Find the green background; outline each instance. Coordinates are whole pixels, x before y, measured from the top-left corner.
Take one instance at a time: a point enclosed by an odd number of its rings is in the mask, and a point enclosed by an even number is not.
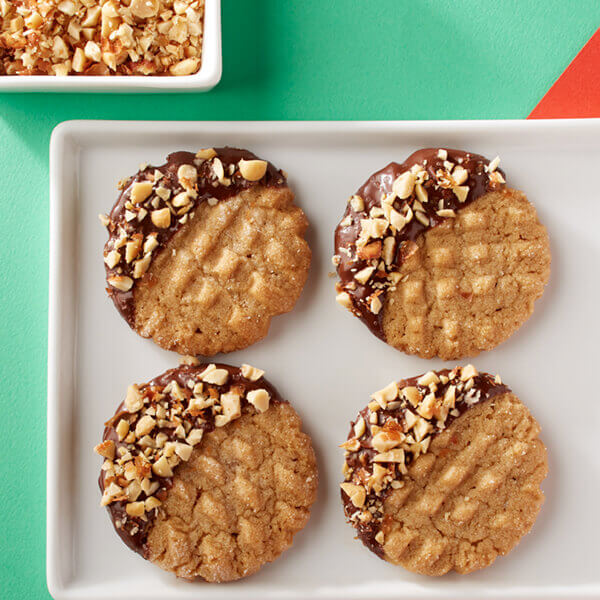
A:
[[[0,598],[49,598],[45,581],[45,457],[48,249],[48,143],[53,126],[67,119],[188,119],[192,120],[525,118],[600,24],[600,3],[596,0],[367,0],[263,0],[223,0],[224,73],[221,83],[210,93],[168,95],[0,94],[0,266],[0,340],[3,358],[0,362],[0,441],[2,448],[0,464]]]

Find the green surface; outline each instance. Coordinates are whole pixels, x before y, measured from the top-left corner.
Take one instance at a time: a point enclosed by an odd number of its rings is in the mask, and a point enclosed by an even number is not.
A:
[[[495,0],[411,0],[354,0],[285,2],[281,0],[223,0],[224,76],[217,88],[206,94],[180,95],[136,95],[34,94],[0,95],[0,184],[2,242],[0,252],[2,274],[0,278],[1,408],[0,512],[4,524],[0,536],[0,598],[47,598],[45,567],[45,459],[48,227],[48,143],[53,126],[67,119],[254,119],[385,119],[524,118],[600,24],[600,3],[596,0]]]

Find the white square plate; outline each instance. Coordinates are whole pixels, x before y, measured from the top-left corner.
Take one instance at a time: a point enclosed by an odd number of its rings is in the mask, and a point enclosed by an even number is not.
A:
[[[220,81],[222,72],[221,25],[220,0],[205,0],[205,9],[201,67],[197,73],[187,76],[69,76],[62,77],[50,76],[0,76],[0,92],[165,92],[206,91],[211,89]]]
[[[600,202],[596,181],[600,162],[600,120],[538,122],[224,122],[68,122],[55,129],[51,144],[51,233],[49,326],[47,564],[48,585],[55,598],[168,599],[293,599],[492,598],[600,598],[599,540],[600,456],[596,431],[600,416],[597,387],[587,381],[597,369],[599,324]],[[100,502],[97,484],[100,462],[92,449],[130,382],[143,382],[178,363],[178,357],[133,334],[106,297],[102,251],[106,235],[96,215],[109,210],[117,195],[116,181],[136,171],[141,162],[161,164],[170,151],[228,144],[248,148],[289,172],[289,181],[310,221],[309,240],[314,256],[308,284],[292,313],[274,318],[268,338],[245,350],[219,358],[232,364],[251,363],[265,369],[269,378],[299,411],[319,453],[320,491],[309,524],[284,555],[249,579],[226,585],[192,584],[179,580],[139,558],[118,539]],[[345,439],[349,422],[366,403],[370,393],[391,381],[443,366],[442,362],[409,357],[380,342],[335,302],[331,262],[333,231],[348,198],[373,171],[426,145],[468,149],[492,157],[499,153],[510,185],[527,191],[550,235],[553,257],[551,281],[532,318],[507,343],[472,360],[477,368],[499,374],[528,405],[541,424],[550,459],[550,474],[544,484],[547,501],[533,530],[508,557],[499,558],[491,568],[466,576],[420,577],[380,560],[353,538],[353,529],[344,522],[339,493],[342,452],[336,445]]]

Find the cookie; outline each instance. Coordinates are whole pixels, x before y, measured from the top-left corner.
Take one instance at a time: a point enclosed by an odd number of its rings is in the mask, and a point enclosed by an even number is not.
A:
[[[352,424],[348,440],[341,446],[345,449],[344,478],[341,494],[346,517],[355,528],[363,544],[384,560],[420,574],[438,576],[453,570],[463,574],[487,567],[500,555],[506,555],[533,526],[544,500],[540,485],[548,472],[546,448],[539,438],[540,427],[524,405],[497,376],[477,372],[472,365],[433,372],[391,384],[372,395],[372,400]]]
[[[511,336],[532,314],[535,301],[542,295],[549,278],[551,257],[547,232],[538,219],[535,209],[523,193],[507,186],[497,158],[490,162],[480,155],[447,149],[425,149],[414,153],[402,164],[392,163],[372,176],[349,201],[343,218],[336,230],[334,260],[340,280],[337,286],[337,301],[363,321],[376,336],[400,350],[426,358],[437,357],[448,360],[472,356],[493,348]]]
[[[283,173],[248,151],[230,148],[210,148],[195,153],[177,152],[170,155],[161,167],[142,166],[138,173],[120,184],[122,191],[109,216],[100,216],[110,235],[104,250],[108,294],[125,320],[141,336],[153,339],[160,347],[186,354],[207,356],[244,348],[266,336],[272,316],[291,311],[307,279],[311,253],[303,236],[308,224],[304,212],[294,204],[294,196]]]
[[[129,386],[126,398],[106,425],[102,441],[94,450],[105,458],[99,481],[102,494],[101,505],[106,506],[117,533],[129,547],[160,567],[182,578],[222,583],[251,575],[291,546],[294,535],[306,525],[317,492],[318,475],[315,457],[310,438],[301,429],[301,420],[290,404],[283,400],[258,369],[244,364],[241,369],[221,364],[189,364],[167,371],[148,383]]]

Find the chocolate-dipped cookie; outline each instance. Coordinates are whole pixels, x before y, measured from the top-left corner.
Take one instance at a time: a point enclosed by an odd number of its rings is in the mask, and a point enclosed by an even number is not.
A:
[[[263,372],[246,364],[240,368],[219,364],[200,364],[196,362],[167,371],[146,384],[129,386],[126,398],[106,425],[102,441],[95,449],[104,459],[99,482],[102,493],[101,505],[106,506],[117,533],[129,547],[160,567],[183,578],[220,582],[235,580],[253,574],[264,564],[275,559],[292,544],[294,535],[306,525],[316,495],[318,476],[314,452],[310,439],[302,430],[300,417],[263,376]]]
[[[184,354],[209,355],[244,348],[266,336],[272,316],[292,310],[307,278],[311,252],[304,238],[307,222],[305,215],[294,203],[294,195],[287,184],[285,175],[271,164],[246,151],[232,148],[211,148],[196,152],[177,152],[169,155],[165,164],[159,167],[143,166],[137,174],[120,183],[121,193],[110,214],[101,218],[108,230],[109,238],[104,249],[108,293],[120,313],[134,330],[144,337],[150,337],[161,347]]]
[[[370,177],[349,201],[344,215],[336,230],[334,262],[340,279],[337,285],[337,301],[363,321],[376,336],[400,350],[426,358],[437,356],[446,360],[472,356],[496,346],[506,339],[528,319],[549,278],[551,260],[548,236],[533,207],[524,194],[507,186],[497,158],[490,162],[482,156],[457,150],[431,148],[415,152],[403,164],[392,163]]]
[[[524,405],[497,376],[477,372],[472,365],[451,370],[446,369],[393,383],[372,395],[372,400],[352,424],[348,439],[342,446],[345,450],[344,477],[341,493],[345,515],[366,547],[385,560],[417,573],[436,576],[452,571],[464,574],[489,566],[498,556],[507,554],[533,526],[544,499],[540,486],[547,473],[546,448],[539,438],[540,427]]]

